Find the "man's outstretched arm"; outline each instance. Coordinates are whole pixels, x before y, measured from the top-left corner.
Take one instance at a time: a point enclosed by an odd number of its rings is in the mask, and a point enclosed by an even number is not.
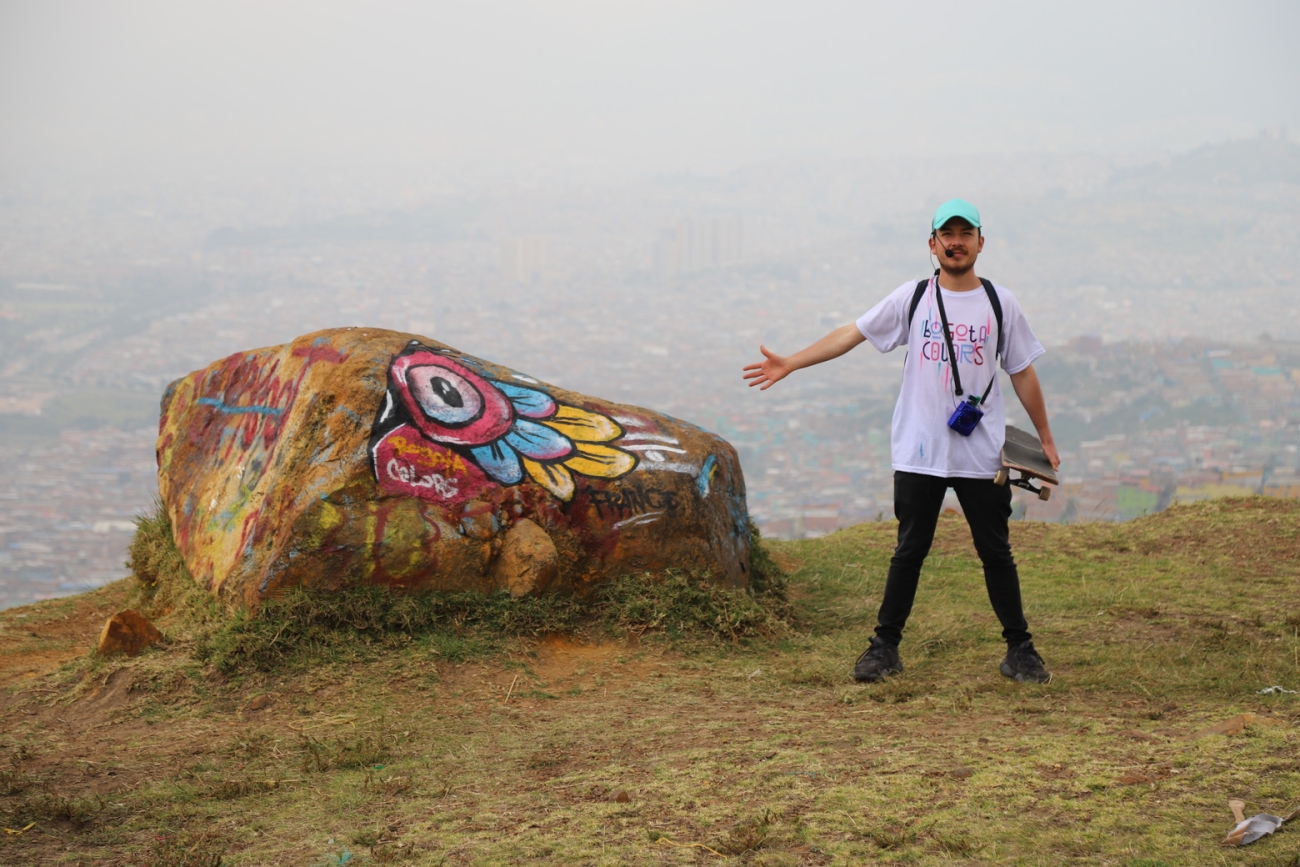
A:
[[[1039,380],[1032,364],[1015,374],[1011,374],[1010,378],[1015,391],[1036,429],[1045,455],[1054,468],[1059,468],[1060,459],[1049,424],[1045,403]]]
[[[779,356],[760,346],[764,358],[762,362],[745,366],[743,375],[750,387],[757,386],[763,391],[796,370],[808,367],[841,356],[865,340],[855,323],[851,323],[834,330],[810,346],[790,356]]]

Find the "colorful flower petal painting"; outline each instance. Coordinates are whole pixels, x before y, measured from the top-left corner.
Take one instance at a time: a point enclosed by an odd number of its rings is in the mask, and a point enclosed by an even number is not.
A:
[[[617,479],[636,468],[637,456],[612,444],[624,435],[619,424],[605,415],[558,402],[542,389],[491,379],[471,360],[412,341],[390,364],[386,399],[372,428],[371,453],[376,478],[382,490],[442,503],[458,503],[474,497],[493,484],[508,486],[531,480],[562,501],[570,501],[576,489],[575,476]]]

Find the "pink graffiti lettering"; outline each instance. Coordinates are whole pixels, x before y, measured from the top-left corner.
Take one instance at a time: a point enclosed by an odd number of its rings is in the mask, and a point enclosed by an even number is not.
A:
[[[966,343],[981,344],[986,343],[989,337],[990,331],[989,326],[978,326],[962,323],[957,323],[949,325],[949,331],[954,343]],[[937,320],[931,321],[927,320],[922,323],[922,337],[940,339],[943,333],[941,322]]]

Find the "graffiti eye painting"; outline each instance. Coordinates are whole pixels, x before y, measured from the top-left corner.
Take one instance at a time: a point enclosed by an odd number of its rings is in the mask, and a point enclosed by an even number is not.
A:
[[[408,495],[439,503],[460,503],[491,487],[515,485],[529,478],[562,501],[569,501],[575,492],[575,475],[609,479],[621,477],[636,467],[637,457],[611,444],[623,436],[623,429],[608,416],[557,402],[545,391],[487,378],[465,361],[414,342],[400,353],[390,365],[386,398],[372,429],[371,454],[376,478],[383,492]]]

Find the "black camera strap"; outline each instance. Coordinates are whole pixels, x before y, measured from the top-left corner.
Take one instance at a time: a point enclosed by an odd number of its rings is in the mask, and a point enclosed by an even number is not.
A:
[[[942,291],[936,275],[934,279],[936,301],[940,315],[943,334],[946,343],[948,358],[951,364],[955,393],[959,398],[963,393],[953,343],[942,297]]]
[[[934,278],[936,302],[939,312],[948,355],[952,370],[955,392],[958,397],[962,396],[964,392],[961,384],[956,356],[942,296],[937,274]],[[971,401],[980,405],[984,404],[990,392],[997,375],[995,363],[993,375],[982,396],[976,400],[972,396]]]

